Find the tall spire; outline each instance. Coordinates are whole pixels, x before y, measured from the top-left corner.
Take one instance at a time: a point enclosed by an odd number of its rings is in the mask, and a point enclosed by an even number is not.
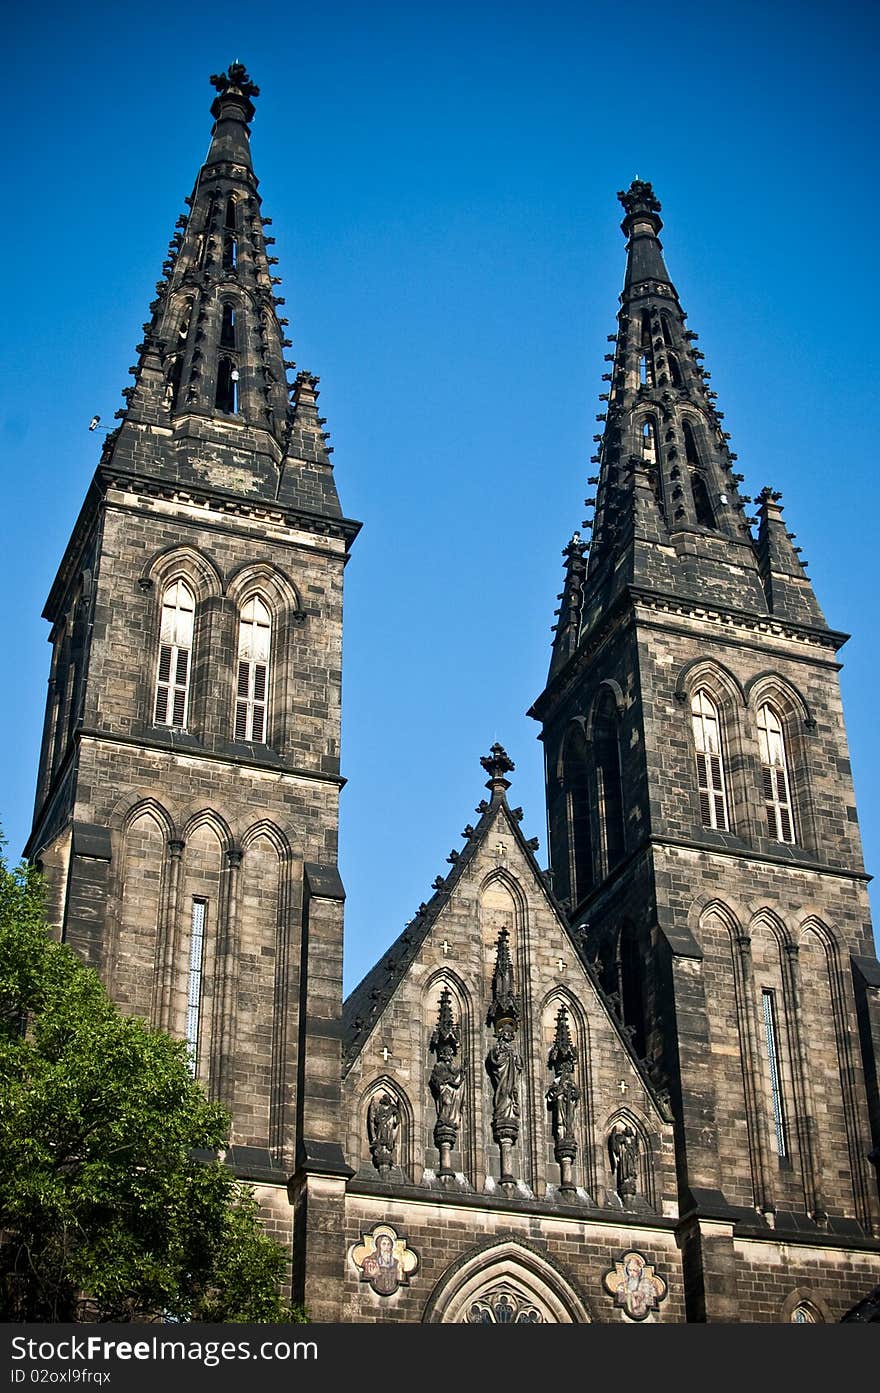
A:
[[[627,263],[613,350],[609,354],[596,440],[594,494],[585,501],[595,511],[581,525],[592,537],[588,557],[579,538],[565,548],[566,572],[551,662],[551,678],[564,666],[584,637],[627,585],[766,615],[777,612],[796,622],[825,625],[821,612],[799,565],[794,581],[782,583],[796,559],[790,549],[782,563],[778,551],[753,536],[744,508],[753,501],[738,491],[743,476],[733,471],[735,460],[695,332],[687,328],[685,314],[665,263],[659,238],[661,205],[648,181],[637,179],[617,196],[625,212],[620,228],[626,237]],[[761,533],[777,537],[770,524]]]
[[[310,511],[339,516],[323,419],[315,412],[316,378],[303,373],[291,384],[286,373],[297,366],[285,358],[287,320],[278,316],[285,299],[275,292],[280,283],[269,236],[251,160],[250,129],[259,90],[237,60],[210,80],[217,93],[210,108],[214,121],[209,152],[171,239],[133,373],[135,386],[126,389],[127,406],[117,414],[124,426],[107,440],[104,462],[120,463],[128,452],[146,473],[172,474],[178,482],[218,481],[235,492],[255,493],[310,507]],[[152,458],[149,448],[130,449],[132,430],[149,433],[151,426],[172,430],[174,447]],[[217,445],[237,446],[236,466],[217,468]]]

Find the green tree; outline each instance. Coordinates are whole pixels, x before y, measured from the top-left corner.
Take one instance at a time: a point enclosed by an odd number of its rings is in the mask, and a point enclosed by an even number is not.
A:
[[[228,1139],[228,1115],[208,1099],[189,1073],[185,1045],[117,1011],[95,973],[85,968],[68,948],[51,940],[44,920],[40,878],[26,866],[11,871],[0,854],[0,1318],[9,1321],[86,1321],[176,1320],[276,1322],[305,1320],[302,1310],[285,1305],[279,1293],[286,1273],[286,1251],[260,1227],[254,1195],[214,1157]]]

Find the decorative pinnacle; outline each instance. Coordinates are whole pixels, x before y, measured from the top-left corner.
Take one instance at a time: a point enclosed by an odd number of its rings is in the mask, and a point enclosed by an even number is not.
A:
[[[621,230],[628,239],[637,232],[656,239],[663,225],[659,215],[661,204],[654,194],[652,186],[649,182],[635,178],[627,191],[619,191],[617,196],[625,211],[625,215],[621,223]],[[658,258],[658,265],[649,272],[649,276],[658,276],[662,269],[662,278],[668,281],[668,274],[662,264],[662,258]],[[646,227],[651,229],[646,235]]]
[[[491,791],[493,797],[501,797],[510,786],[510,781],[503,776],[515,769],[515,764],[509,757],[503,746],[496,741],[491,747],[489,755],[481,757],[480,762],[484,769],[490,776],[485,786]]]
[[[659,213],[662,208],[654,193],[651,183],[635,178],[632,182],[629,189],[625,191],[618,191],[617,196],[623,207],[628,216],[641,212]]]
[[[561,1005],[557,1016],[555,1038],[549,1054],[548,1061],[549,1066],[556,1074],[570,1073],[573,1069],[577,1059],[577,1052],[571,1037],[566,1006]]]
[[[226,73],[211,75],[210,81],[219,94],[212,105],[211,114],[218,119],[225,98],[242,98],[239,104],[244,107],[246,121],[250,122],[253,118],[255,110],[251,99],[260,96],[260,89],[251,80],[244,65],[235,60],[230,64]]]
[[[438,1023],[433,1032],[430,1041],[430,1049],[439,1056],[441,1050],[447,1049],[454,1055],[459,1050],[459,1030],[454,1020],[452,1010],[451,995],[448,988],[444,987],[441,993],[439,1006]]]
[[[497,1029],[503,1024],[517,1026],[520,1016],[520,1003],[514,988],[513,968],[509,950],[509,930],[503,927],[499,933],[496,950],[496,961],[492,981],[492,999],[487,1016],[488,1023]]]

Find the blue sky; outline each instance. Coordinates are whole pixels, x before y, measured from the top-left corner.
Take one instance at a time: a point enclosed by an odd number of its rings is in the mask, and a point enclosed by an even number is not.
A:
[[[880,766],[875,743],[877,475],[873,419],[878,363],[873,290],[877,197],[876,16],[860,4],[543,4],[448,4],[176,5],[160,0],[147,7],[45,5],[8,20],[5,164],[6,325],[0,361],[5,499],[2,582],[16,609],[15,642],[0,700],[8,740],[0,812],[14,855],[29,829],[49,655],[41,609],[100,450],[88,418],[113,419],[172,229],[209,143],[210,74],[240,57],[262,89],[253,134],[254,159],[278,252],[297,364],[319,374],[344,509],[366,523],[347,568],[341,868],[347,888],[346,987],[353,985],[416,909],[483,793],[479,756],[500,738],[517,763],[512,795],[546,856],[540,743],[525,711],[544,684],[563,545],[582,516],[607,335],[613,330],[625,257],[615,193],[636,175],[652,180],[663,205],[666,258],[706,358],[749,494],[769,482],[779,489],[830,624],[852,633],[842,678],[868,868],[880,865]]]

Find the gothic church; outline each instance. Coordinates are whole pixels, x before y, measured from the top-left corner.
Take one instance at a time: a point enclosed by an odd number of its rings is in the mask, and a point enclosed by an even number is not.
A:
[[[641,180],[621,195],[627,262],[597,453],[591,539],[569,541],[547,685],[531,708],[545,749],[551,869],[542,871],[508,796],[514,764],[499,744],[484,757],[485,796],[412,922],[343,1004],[343,889],[337,869],[343,570],[360,526],[341,510],[314,375],[287,376],[285,324],[249,146],[257,89],[238,63],[214,78],[212,146],[170,243],[132,377],[45,606],[53,655],[29,857],[44,870],[56,932],[99,971],[118,1004],[187,1040],[194,1073],[234,1119],[225,1163],[256,1187],[268,1227],[292,1249],[292,1292],[318,1321],[523,1323],[837,1321],[880,1280],[880,1198],[878,1194],[880,993],[837,674],[843,635],[828,627],[771,490],[759,494],[755,535],[705,368],[662,257],[660,203]]]

